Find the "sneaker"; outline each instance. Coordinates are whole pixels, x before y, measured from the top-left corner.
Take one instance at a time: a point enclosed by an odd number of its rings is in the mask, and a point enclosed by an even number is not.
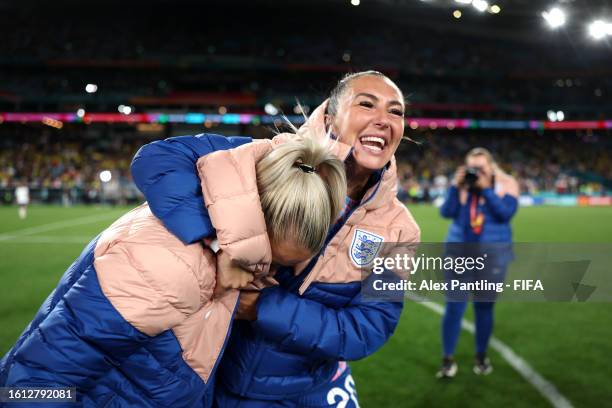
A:
[[[484,356],[477,356],[473,370],[476,375],[488,375],[492,373],[493,369],[493,368],[490,362],[489,358],[483,355]]]
[[[457,365],[453,358],[448,358],[444,357],[442,365],[440,369],[436,374],[436,378],[440,379],[449,378],[453,378],[456,374],[458,370],[458,366]]]

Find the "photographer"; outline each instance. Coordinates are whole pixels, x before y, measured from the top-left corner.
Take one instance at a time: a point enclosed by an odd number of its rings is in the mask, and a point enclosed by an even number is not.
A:
[[[473,149],[466,154],[465,164],[457,169],[446,198],[440,210],[442,216],[453,220],[446,238],[446,243],[512,243],[512,235],[510,221],[518,209],[519,186],[516,180],[499,168],[488,150],[479,147]],[[457,365],[453,358],[461,326],[461,322],[468,300],[466,296],[461,298],[447,299],[445,314],[442,323],[443,361],[441,369],[437,374],[437,378],[453,378],[457,371]],[[478,299],[478,294],[474,294],[476,357],[474,372],[480,375],[489,374],[493,369],[486,355],[488,344],[493,328],[493,314],[494,298]],[[506,267],[512,257],[511,246],[505,251],[497,250],[495,269],[486,271],[495,274],[495,280],[503,280]]]

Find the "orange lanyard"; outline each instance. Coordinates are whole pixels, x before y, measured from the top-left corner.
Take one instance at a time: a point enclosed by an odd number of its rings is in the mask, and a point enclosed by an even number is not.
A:
[[[470,203],[470,225],[474,233],[478,235],[482,232],[482,228],[484,223],[484,215],[482,212],[478,212],[478,204],[479,198],[477,194],[471,194]]]

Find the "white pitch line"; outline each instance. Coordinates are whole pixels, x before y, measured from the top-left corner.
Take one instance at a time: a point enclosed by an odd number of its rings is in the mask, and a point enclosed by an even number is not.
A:
[[[113,212],[110,213],[100,214],[62,221],[59,221],[23,229],[0,234],[0,241],[14,239],[18,237],[26,236],[41,233],[80,225],[89,224],[109,219],[116,218],[117,214]]]
[[[490,342],[491,348],[498,352],[502,357],[512,367],[546,399],[547,399],[554,408],[573,408],[571,402],[559,392],[557,388],[540,374],[526,361],[512,350],[510,347],[492,335]],[[409,298],[440,315],[444,316],[444,307],[437,303],[423,300],[417,296],[412,294],[407,294]],[[462,318],[462,328],[472,334],[475,334],[475,327],[473,323]]]

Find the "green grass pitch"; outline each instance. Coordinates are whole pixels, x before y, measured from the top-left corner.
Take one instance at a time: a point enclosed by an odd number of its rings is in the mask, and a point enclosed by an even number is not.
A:
[[[457,353],[459,374],[453,381],[440,381],[433,378],[440,361],[440,316],[417,303],[408,302],[395,335],[381,350],[365,360],[351,363],[362,407],[429,407],[549,406],[548,402],[493,350],[490,355],[495,368],[492,376],[478,377],[471,372],[473,356],[473,338],[468,332],[462,332]],[[577,407],[600,406],[610,403],[612,371],[612,303],[501,303],[496,306],[496,323],[494,334],[523,358]],[[127,210],[127,208],[93,207],[77,207],[69,208],[32,206],[27,220],[18,220],[16,207],[0,207],[0,356],[6,353],[70,264],[79,254],[86,243]],[[513,223],[516,242],[612,242],[612,208],[569,208],[535,207],[521,209]],[[438,242],[443,240],[448,225],[432,206],[411,206],[410,209],[421,227],[423,242]],[[471,307],[465,318],[472,320]]]

